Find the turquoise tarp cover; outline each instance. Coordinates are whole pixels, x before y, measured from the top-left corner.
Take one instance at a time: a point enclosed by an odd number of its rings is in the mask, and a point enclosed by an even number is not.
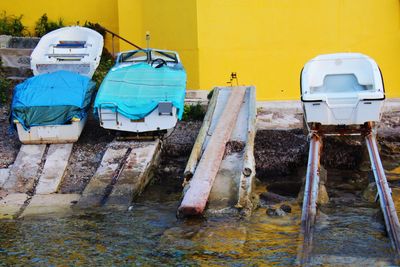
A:
[[[92,96],[95,89],[95,83],[87,77],[68,71],[59,71],[35,76],[18,85],[14,89],[13,98],[11,106],[11,120],[18,120],[26,131],[32,126],[57,125],[68,123],[74,117],[82,119],[87,115],[87,110],[90,105]]]
[[[177,113],[179,120],[182,117],[184,104],[186,85],[186,72],[180,64],[175,67],[164,66],[160,68],[154,68],[145,62],[126,66],[120,65],[112,68],[102,83],[96,97],[94,108],[94,112],[97,116],[99,107],[110,109],[115,112],[115,107],[120,114],[128,118],[135,120],[143,118],[157,108],[159,102],[167,101],[177,108]]]

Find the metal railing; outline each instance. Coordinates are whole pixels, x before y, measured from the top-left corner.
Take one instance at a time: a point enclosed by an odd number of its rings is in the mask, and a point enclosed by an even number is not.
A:
[[[109,34],[111,34],[112,38],[112,52],[114,56],[115,54],[114,38],[116,37],[121,40],[138,49],[142,49],[141,47],[126,39],[117,34],[110,30],[104,27],[97,23],[96,22],[95,27],[100,29]]]

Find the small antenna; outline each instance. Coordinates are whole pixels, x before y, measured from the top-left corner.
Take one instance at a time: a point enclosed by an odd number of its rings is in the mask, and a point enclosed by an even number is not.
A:
[[[230,86],[233,86],[233,80],[236,80],[236,84],[237,86],[239,85],[238,80],[237,73],[235,72],[231,72],[230,79],[230,81],[226,83],[230,84]]]
[[[150,41],[150,31],[146,31],[146,39],[147,49],[151,48],[150,47],[149,45]]]

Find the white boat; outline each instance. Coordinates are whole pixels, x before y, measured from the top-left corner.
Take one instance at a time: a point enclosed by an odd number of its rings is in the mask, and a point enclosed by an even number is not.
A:
[[[94,112],[98,116],[101,127],[108,129],[138,133],[160,131],[164,131],[175,127],[178,120],[182,117],[186,87],[186,73],[181,63],[178,53],[172,51],[152,49],[142,49],[123,52],[118,55],[115,66],[109,72],[102,83],[97,94],[94,106]]]
[[[358,53],[337,53],[318,56],[306,63],[301,74],[301,97],[306,123],[318,123],[322,125],[361,125],[367,122],[376,122],[380,120],[385,97],[384,86],[382,76],[379,68],[375,61],[368,56]]]
[[[55,30],[43,36],[34,50],[31,55],[31,68],[34,75],[53,72],[59,70],[65,70],[78,73],[91,78],[99,64],[103,47],[103,39],[102,35],[95,31],[88,28],[77,26],[73,26],[69,27],[66,27]]]
[[[87,113],[94,90],[95,83],[90,80],[99,64],[103,47],[103,37],[95,31],[84,27],[75,26],[61,28],[51,32],[42,37],[31,56],[31,66],[34,76],[15,88],[12,107],[12,118],[17,130],[20,141],[25,144],[54,143],[68,143],[77,141],[83,129],[87,119]]]

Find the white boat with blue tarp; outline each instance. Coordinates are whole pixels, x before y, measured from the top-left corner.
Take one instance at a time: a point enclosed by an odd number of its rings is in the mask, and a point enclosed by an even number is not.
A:
[[[187,78],[186,73],[182,65],[178,54],[173,51],[150,49],[142,49],[123,52],[118,55],[115,66],[109,72],[102,83],[97,94],[94,106],[94,113],[99,118],[100,124],[103,128],[115,130],[139,133],[167,130],[173,128],[176,124],[178,119],[182,118],[186,88],[186,82]]]
[[[15,87],[11,107],[11,122],[15,124],[20,141],[25,144],[54,143],[67,143],[77,141],[82,131],[87,119],[88,110],[95,91],[95,84],[91,78],[99,63],[103,47],[103,37],[95,31],[87,28],[75,26],[58,29],[43,36],[31,56],[31,67],[35,76],[28,79]]]

